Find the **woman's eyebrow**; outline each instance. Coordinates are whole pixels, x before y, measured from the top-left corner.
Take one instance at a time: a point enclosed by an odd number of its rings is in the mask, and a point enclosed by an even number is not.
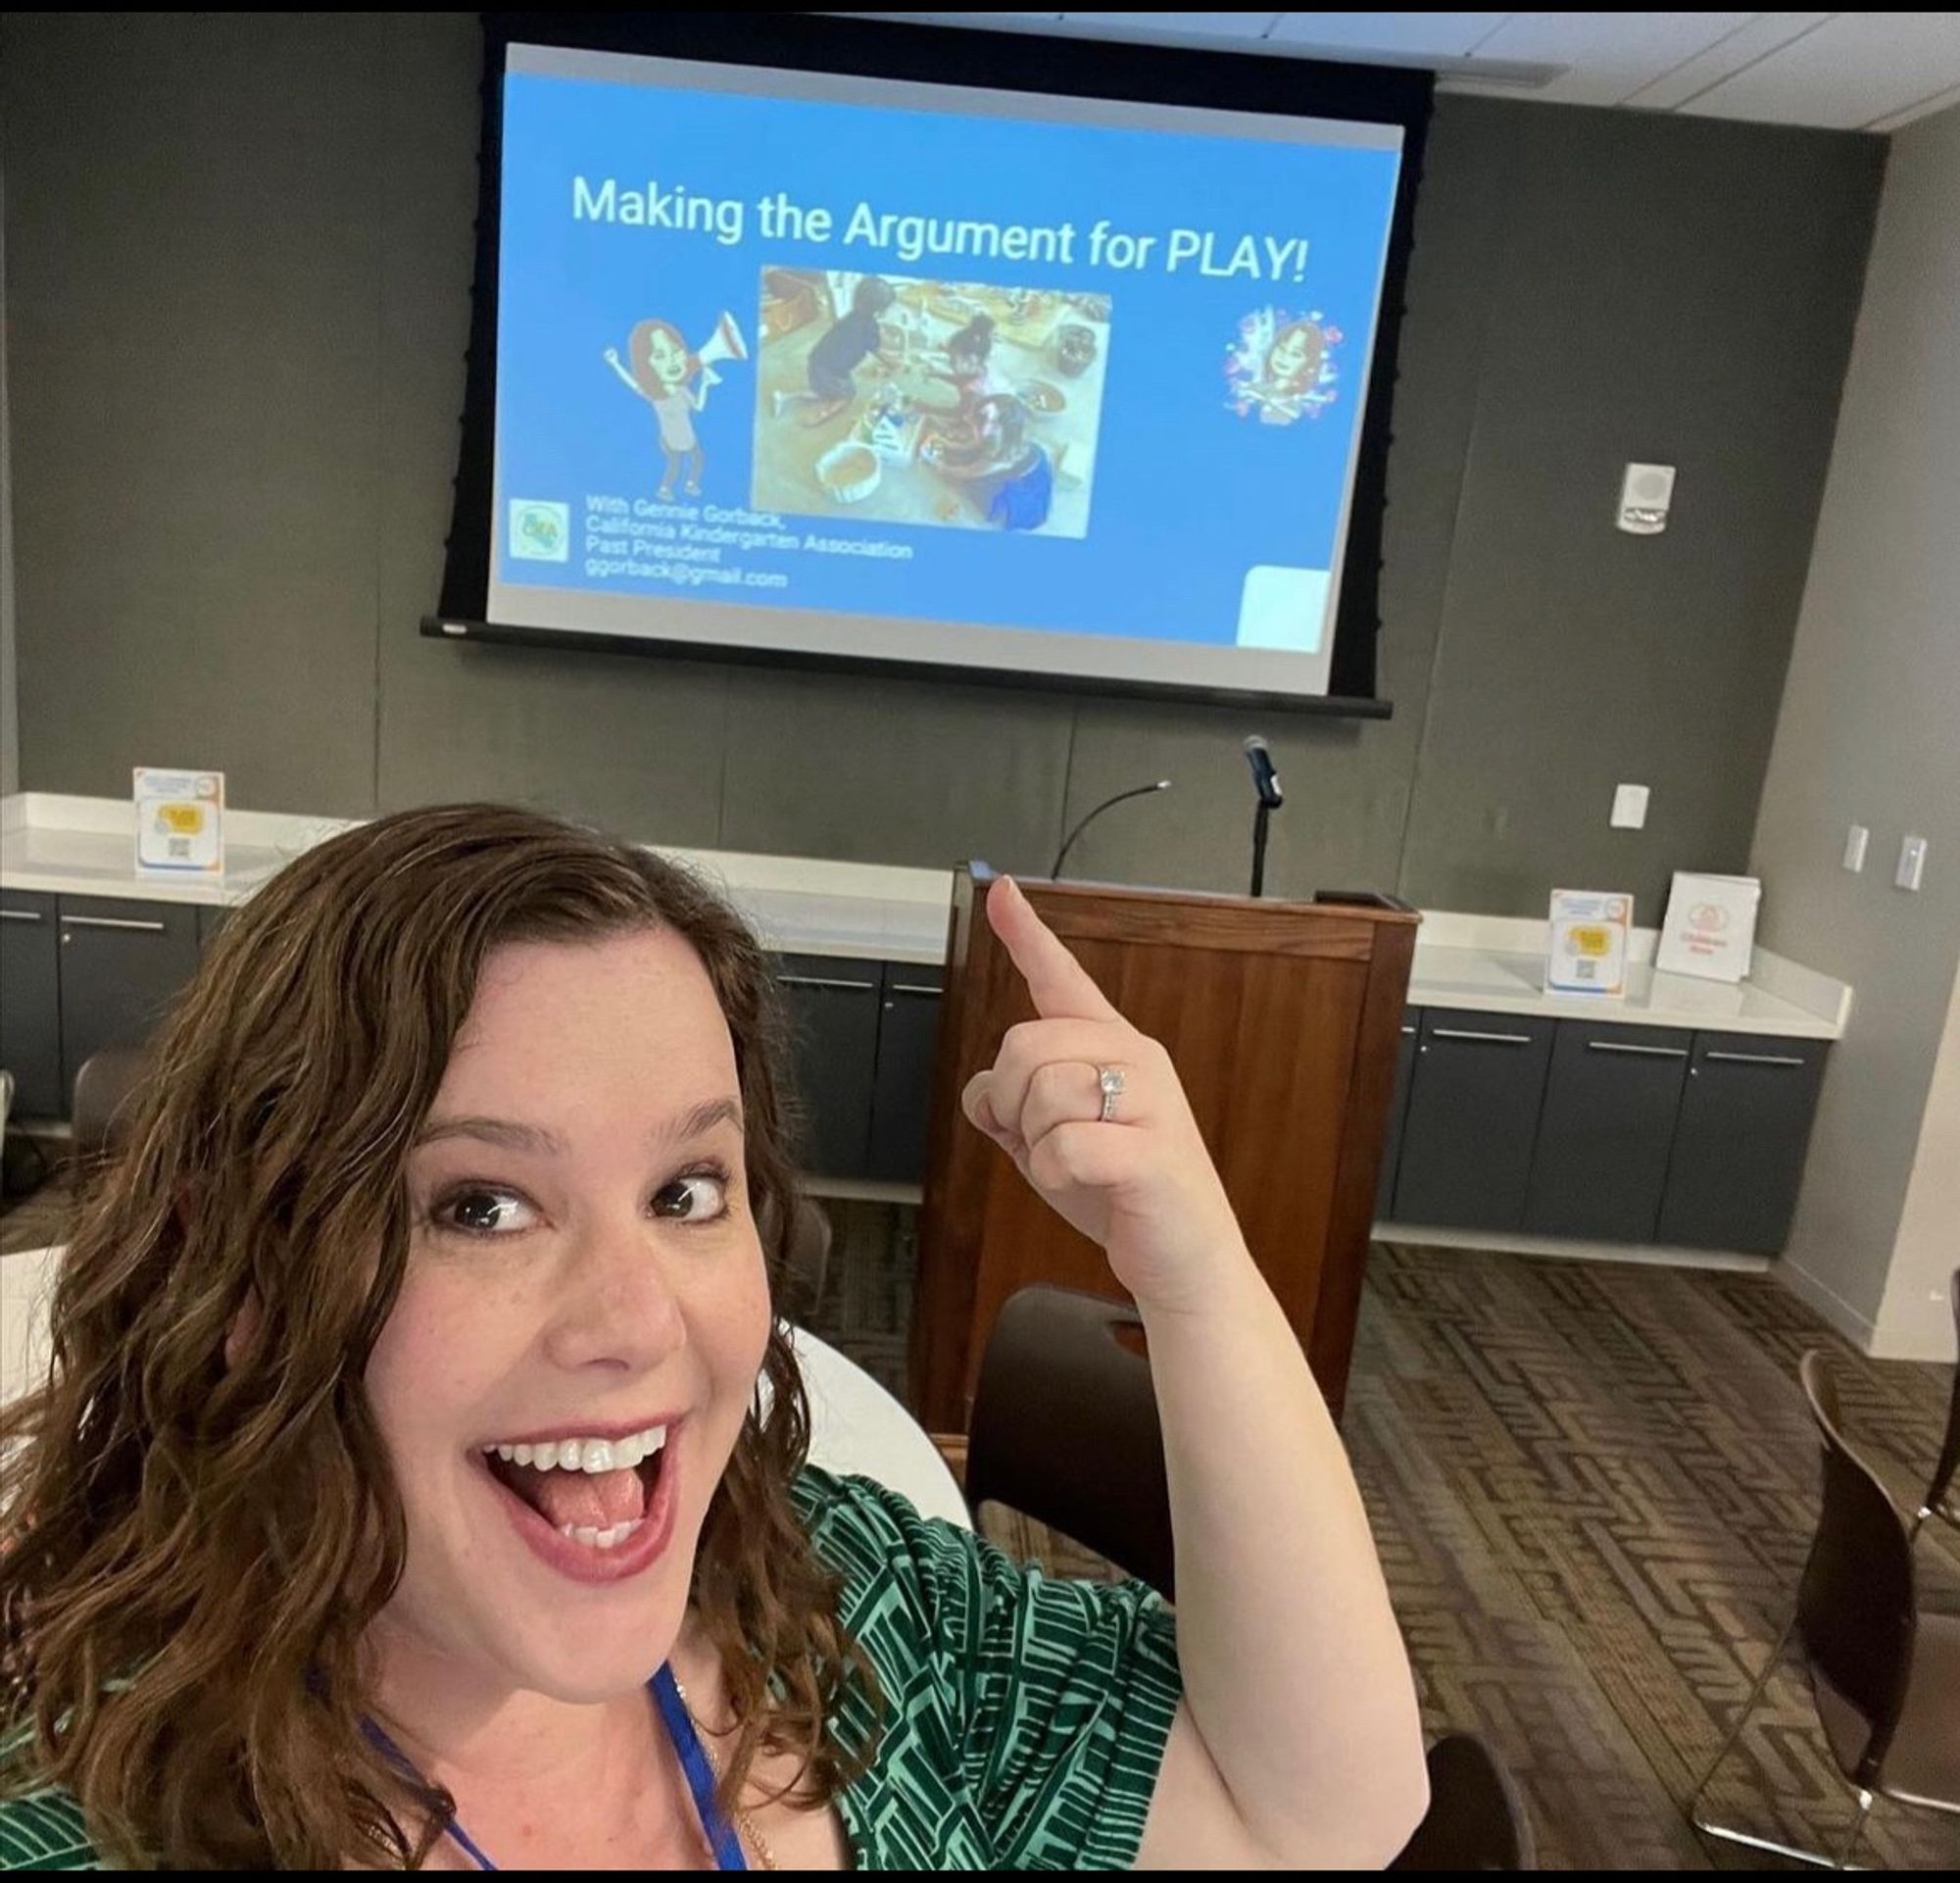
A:
[[[739,1098],[724,1096],[703,1102],[658,1128],[654,1136],[658,1142],[680,1142],[703,1135],[720,1122],[732,1122],[739,1132],[744,1129],[743,1108]]]
[[[546,1128],[511,1120],[475,1115],[431,1119],[417,1136],[416,1146],[458,1137],[472,1138],[509,1149],[551,1154],[564,1151],[564,1139]],[[673,1143],[700,1137],[724,1120],[744,1129],[743,1106],[737,1097],[722,1096],[703,1102],[665,1121],[652,1133],[656,1142]]]
[[[514,1121],[482,1116],[467,1115],[451,1118],[430,1119],[415,1140],[417,1146],[456,1137],[470,1137],[513,1150],[554,1153],[564,1150],[564,1143],[555,1133],[540,1127]]]

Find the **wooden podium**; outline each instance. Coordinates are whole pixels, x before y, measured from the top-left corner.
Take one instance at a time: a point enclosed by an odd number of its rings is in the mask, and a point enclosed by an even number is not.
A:
[[[1418,915],[1388,897],[1360,897],[1304,903],[1023,880],[1029,899],[1131,1022],[1168,1048],[1254,1258],[1290,1319],[1338,1418],[1348,1375]],[[961,1116],[958,1096],[970,1075],[991,1064],[1007,1025],[1035,1016],[1016,971],[983,915],[994,872],[977,863],[960,868],[955,885],[946,989],[937,1043],[910,1360],[913,1411],[932,1431],[965,1432],[981,1354],[999,1309],[1015,1290],[1039,1280],[1120,1297],[1102,1251],[1046,1208],[1007,1159]]]

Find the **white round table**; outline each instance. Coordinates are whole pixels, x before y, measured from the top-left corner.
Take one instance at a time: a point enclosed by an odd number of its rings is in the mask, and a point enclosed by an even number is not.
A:
[[[835,1473],[862,1475],[906,1496],[924,1516],[942,1516],[963,1529],[972,1527],[962,1495],[940,1452],[899,1401],[858,1364],[808,1331],[793,1327],[791,1337],[803,1373],[810,1410],[809,1462]]]
[[[810,1410],[810,1462],[835,1473],[864,1475],[906,1496],[926,1516],[940,1516],[970,1530],[971,1523],[956,1482],[931,1439],[889,1392],[855,1363],[811,1333],[793,1328],[791,1340],[804,1374]],[[0,1405],[20,1396],[40,1377],[48,1359],[47,1310],[61,1249],[46,1248],[0,1256]]]

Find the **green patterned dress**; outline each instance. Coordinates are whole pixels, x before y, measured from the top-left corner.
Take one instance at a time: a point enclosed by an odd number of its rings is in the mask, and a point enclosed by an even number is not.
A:
[[[820,1555],[845,1577],[841,1618],[873,1662],[886,1704],[875,1764],[836,1799],[856,1865],[863,1869],[1121,1868],[1134,1862],[1181,1689],[1172,1619],[1161,1600],[1139,1584],[1110,1585],[1053,1579],[944,1521],[923,1519],[905,1499],[861,1478],[840,1478],[811,1467],[797,1481],[793,1496]],[[51,1791],[0,1803],[0,1868],[99,1868],[76,1807],[65,1794]],[[858,1744],[871,1714],[855,1693],[834,1724],[844,1745]]]

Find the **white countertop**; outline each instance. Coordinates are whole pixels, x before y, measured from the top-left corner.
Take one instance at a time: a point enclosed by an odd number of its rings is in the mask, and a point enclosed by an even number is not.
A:
[[[242,903],[285,862],[357,821],[230,810],[224,813],[226,870],[221,879],[138,876],[134,869],[133,805],[123,801],[25,793],[0,800],[0,889],[212,906]],[[937,965],[945,961],[953,871],[654,846],[710,879],[742,913],[769,947],[786,952]]]
[[[1543,989],[1544,921],[1424,911],[1408,995],[1410,1006],[1822,1039],[1839,1038],[1849,1017],[1851,988],[1758,947],[1748,981],[1734,985],[1658,972],[1651,966],[1655,931],[1636,930],[1627,995],[1620,999],[1546,994]],[[954,871],[655,846],[715,881],[772,950],[930,965],[944,962]],[[342,820],[226,810],[227,874],[220,880],[183,881],[138,877],[133,870],[133,806],[127,801],[19,793],[0,801],[0,889],[214,905],[240,903],[285,861],[349,824]]]
[[[1424,944],[1419,938],[1407,1000],[1414,1006],[1575,1019],[1601,1024],[1634,1024],[1828,1039],[1840,1037],[1850,989],[1831,981],[1829,988],[1842,988],[1841,998],[1827,993],[1812,1006],[1772,988],[1780,979],[1759,949],[1753,978],[1734,985],[1654,970],[1650,963],[1633,963],[1628,969],[1628,992],[1621,999],[1549,993],[1544,991],[1545,961],[1543,950],[1532,953]],[[1798,969],[1805,981],[1824,982],[1826,977]]]

